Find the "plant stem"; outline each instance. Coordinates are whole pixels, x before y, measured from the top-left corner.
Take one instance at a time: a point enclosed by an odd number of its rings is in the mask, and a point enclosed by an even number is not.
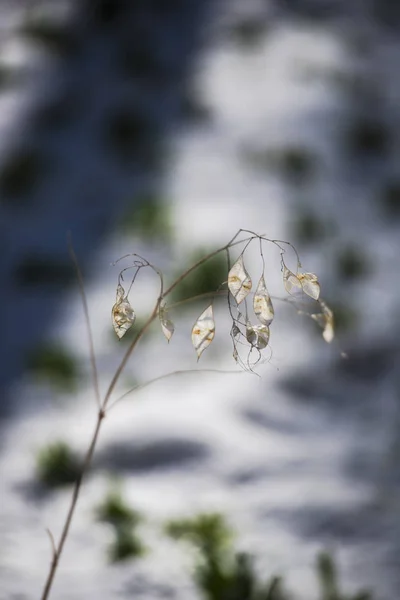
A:
[[[95,393],[99,403],[99,409],[95,429],[85,456],[81,471],[74,485],[70,504],[58,544],[54,544],[53,537],[50,533],[53,550],[53,558],[45,584],[41,600],[48,600],[62,552],[72,521],[79,496],[83,479],[90,467],[99,436],[102,422],[106,414],[106,410],[111,396],[128,361],[138,343],[157,316],[162,300],[185,278],[194,270],[216,255],[236,245],[258,237],[255,233],[248,239],[236,241],[237,237],[245,230],[239,230],[229,243],[199,260],[174,281],[166,291],[163,290],[163,279],[161,274],[152,264],[148,264],[160,278],[160,292],[151,315],[133,340],[125,353],[120,364],[116,370],[102,402],[100,402],[97,370],[87,302],[83,284],[83,279],[76,256],[73,249],[71,240],[69,239],[69,251],[77,273],[78,281],[83,304],[85,319],[88,331],[91,363],[92,367]]]
[[[247,230],[239,230],[237,234],[232,238],[229,243],[218,249],[210,253],[199,260],[178,277],[168,289],[162,294],[162,298],[164,298],[168,295],[192,272],[204,263],[220,253],[234,246],[251,240],[259,236],[253,235],[250,237],[243,240],[235,241],[235,240],[241,232]]]
[[[84,476],[91,462],[96,445],[102,421],[105,415],[103,410],[99,410],[95,429],[88,449],[85,458],[81,471],[75,483],[70,505],[67,515],[57,547],[53,551],[53,558],[41,599],[46,600],[49,596],[54,578],[56,573],[59,561],[70,527]]]
[[[47,600],[49,596],[57,569],[62,551],[67,538],[79,495],[83,479],[91,464],[93,456],[96,446],[102,422],[105,416],[106,408],[112,393],[127,362],[138,343],[148,328],[157,316],[161,298],[159,297],[151,315],[136,336],[130,345],[113,377],[105,396],[97,416],[97,420],[94,432],[85,457],[80,474],[75,482],[70,505],[58,544],[53,551],[53,558],[42,595],[40,600]]]
[[[79,263],[73,247],[71,234],[68,232],[67,240],[69,253],[75,269],[76,274],[83,307],[89,345],[89,351],[91,366],[94,392],[98,408],[100,409],[101,405],[101,398],[100,394],[98,373],[91,325],[90,322],[90,317],[86,293],[85,292],[83,278]]]

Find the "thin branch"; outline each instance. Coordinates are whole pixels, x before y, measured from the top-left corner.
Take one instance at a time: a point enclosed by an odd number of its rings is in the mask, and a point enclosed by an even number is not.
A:
[[[143,389],[157,382],[177,375],[205,373],[232,374],[243,374],[243,371],[224,370],[214,369],[189,369],[185,370],[178,370],[161,375],[153,379],[142,384],[139,384],[126,392],[119,397],[110,404],[107,410],[107,413],[118,403],[132,393]]]
[[[70,257],[73,263],[78,283],[84,314],[85,322],[89,344],[89,348],[93,385],[97,404],[100,409],[101,401],[99,385],[99,380],[93,338],[88,306],[86,293],[84,287],[83,277],[81,271],[78,260],[73,247],[72,238],[70,231],[67,236],[68,248]]]
[[[175,309],[180,306],[188,303],[207,298],[212,298],[222,296],[226,296],[229,290],[218,290],[214,292],[207,292],[193,296],[183,300],[174,303],[167,306],[168,311]]]
[[[55,544],[52,534],[48,531],[53,551],[53,558],[45,584],[41,600],[48,599],[63,548],[72,522],[83,479],[91,464],[103,420],[112,394],[129,359],[137,345],[159,313],[160,306],[164,298],[186,277],[205,262],[223,251],[227,251],[238,244],[249,243],[254,239],[259,238],[269,241],[279,246],[279,241],[267,239],[252,232],[250,237],[241,240],[237,240],[241,233],[247,232],[241,229],[235,235],[228,244],[202,258],[178,277],[166,291],[163,290],[163,280],[162,275],[152,264],[148,264],[160,277],[160,292],[152,312],[145,323],[129,346],[113,376],[102,402],[100,398],[97,369],[87,301],[82,276],[76,256],[72,246],[71,237],[67,238],[70,255],[76,271],[85,317],[89,341],[93,380],[96,397],[99,407],[95,428],[84,459],[81,471],[75,483],[70,504],[58,544]],[[198,370],[190,370],[186,371],[177,371],[159,377],[141,386],[137,386],[136,391],[154,382],[180,373],[199,372]],[[111,404],[110,408],[127,395],[136,389],[131,389]],[[219,293],[214,291],[211,295],[215,297]],[[237,374],[242,373],[236,371],[228,372]],[[281,254],[284,250],[280,246]],[[174,306],[181,304],[177,302]]]
[[[47,600],[49,596],[52,585],[59,561],[66,539],[68,535],[73,516],[79,495],[83,478],[91,462],[96,445],[102,421],[104,417],[104,412],[100,409],[98,416],[94,432],[83,463],[81,471],[75,483],[71,502],[63,528],[59,542],[54,552],[53,559],[41,598],[41,600]]]
[[[119,258],[110,265],[115,266],[119,262],[124,259],[131,256],[139,258],[143,263],[139,263],[139,261],[134,261],[134,265],[125,268],[120,271],[119,276],[119,281],[122,277],[122,274],[126,271],[132,268],[137,268],[137,272],[134,276],[133,281],[131,282],[128,294],[132,286],[140,268],[147,267],[151,268],[158,276],[160,280],[161,287],[160,296],[163,296],[163,289],[164,285],[162,272],[146,259],[137,253],[129,253]]]
[[[141,329],[133,340],[125,353],[122,360],[115,373],[112,379],[108,388],[102,404],[102,410],[105,411],[113,391],[131,355],[142,337],[158,315],[159,308],[162,299],[160,294],[157,300],[153,310],[150,316],[145,323]]]
[[[254,234],[249,238],[243,240],[235,241],[238,236],[243,230],[239,230],[237,234],[232,238],[229,243],[218,249],[210,253],[204,257],[200,259],[193,265],[178,277],[168,289],[163,293],[162,298],[164,298],[168,295],[191,273],[196,269],[209,260],[215,256],[233,246],[249,241],[260,236]]]
[[[54,562],[54,559],[57,554],[56,546],[53,534],[49,528],[46,528],[46,533],[47,533],[50,540],[51,547],[52,551],[52,556]]]

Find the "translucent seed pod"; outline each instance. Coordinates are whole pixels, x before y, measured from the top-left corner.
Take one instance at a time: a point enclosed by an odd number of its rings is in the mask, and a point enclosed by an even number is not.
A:
[[[197,353],[198,359],[199,359],[204,350],[208,347],[214,338],[215,332],[215,324],[212,305],[209,305],[198,318],[192,329],[192,333],[191,336],[193,345]]]
[[[264,276],[262,276],[258,284],[257,289],[254,296],[253,305],[254,312],[260,322],[265,325],[269,326],[273,320],[274,316],[274,310],[272,302],[267,290],[265,282]]]
[[[229,272],[228,277],[228,287],[232,295],[235,299],[238,304],[239,304],[244,300],[251,290],[252,284],[251,279],[244,266],[242,254],[232,267]]]

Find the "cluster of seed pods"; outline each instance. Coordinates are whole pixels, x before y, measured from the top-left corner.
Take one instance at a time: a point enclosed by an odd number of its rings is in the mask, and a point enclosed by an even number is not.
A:
[[[230,334],[233,342],[234,350],[233,355],[236,361],[240,362],[237,344],[242,336],[251,351],[256,350],[258,354],[268,346],[270,338],[270,327],[275,315],[273,304],[267,288],[264,273],[260,277],[253,296],[252,308],[257,322],[252,324],[248,315],[247,299],[252,290],[252,280],[245,267],[242,253],[230,269],[228,275],[228,303],[233,322]],[[325,341],[330,343],[334,337],[333,312],[320,297],[320,285],[317,277],[314,273],[302,272],[294,273],[288,269],[282,259],[283,284],[285,289],[290,296],[295,297],[303,293],[319,303],[319,312],[306,314],[316,321],[322,329],[322,334]],[[192,344],[199,358],[215,337],[215,323],[213,309],[213,302],[200,314],[192,328],[191,335]],[[120,282],[119,281],[116,296],[116,301],[112,309],[112,321],[114,330],[120,340],[133,325],[137,316],[134,311]],[[162,331],[169,343],[174,331],[174,325],[168,316],[165,303],[161,301],[158,314]],[[232,298],[238,315],[233,317],[232,308]],[[245,316],[239,311],[239,306],[244,302]],[[251,368],[248,360],[247,365]]]

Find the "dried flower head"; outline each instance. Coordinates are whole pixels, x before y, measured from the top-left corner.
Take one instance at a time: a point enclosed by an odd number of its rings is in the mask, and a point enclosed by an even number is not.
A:
[[[124,287],[119,283],[117,287],[116,298],[116,302],[112,308],[112,322],[114,330],[120,340],[125,334],[134,324],[136,317],[135,313],[130,304],[128,299],[125,295]]]

